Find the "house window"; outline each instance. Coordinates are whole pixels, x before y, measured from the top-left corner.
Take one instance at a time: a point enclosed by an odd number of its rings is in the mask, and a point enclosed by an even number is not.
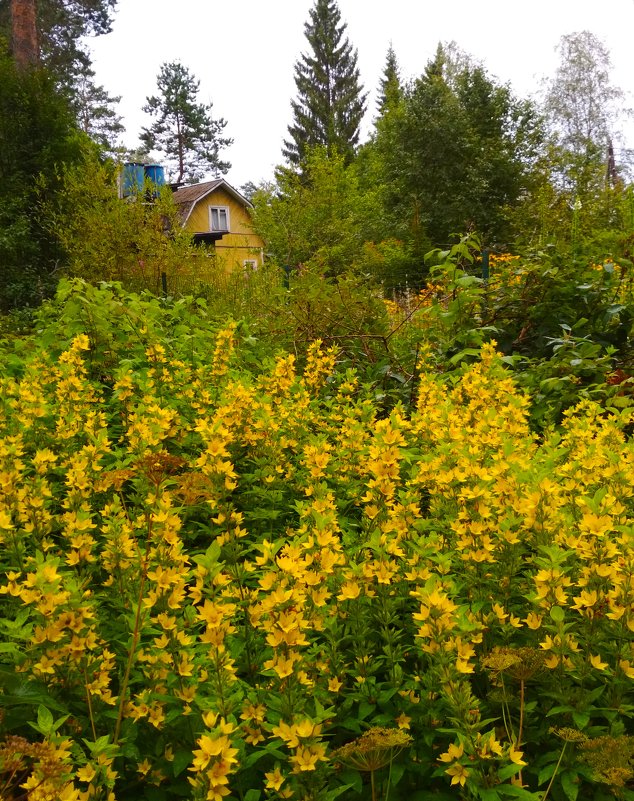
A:
[[[255,259],[243,260],[243,267],[246,272],[257,271],[257,262]]]
[[[230,230],[229,223],[229,208],[224,206],[209,206],[210,230],[213,231],[222,231],[227,232]]]

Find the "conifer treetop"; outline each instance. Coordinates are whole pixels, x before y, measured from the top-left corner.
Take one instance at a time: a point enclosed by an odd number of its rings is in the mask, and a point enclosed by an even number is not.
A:
[[[308,148],[319,145],[325,146],[330,153],[338,152],[349,162],[359,142],[360,124],[365,112],[367,95],[363,93],[357,63],[357,54],[345,34],[346,28],[335,0],[316,0],[304,29],[311,51],[302,55],[295,65],[295,80],[298,97],[291,102],[293,121],[289,128],[289,139],[284,142],[283,154],[291,165],[298,166],[303,162]]]

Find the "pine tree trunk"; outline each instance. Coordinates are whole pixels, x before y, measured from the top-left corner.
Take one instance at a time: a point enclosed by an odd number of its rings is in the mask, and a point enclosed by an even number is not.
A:
[[[14,59],[18,67],[22,69],[27,69],[38,63],[39,53],[36,18],[37,0],[11,0],[12,51]]]

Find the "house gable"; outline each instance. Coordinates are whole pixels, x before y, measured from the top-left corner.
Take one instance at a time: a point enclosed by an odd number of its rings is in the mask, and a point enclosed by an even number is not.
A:
[[[184,227],[197,237],[199,241],[213,241],[217,259],[229,270],[255,264],[256,267],[263,264],[264,241],[254,232],[249,212],[253,205],[222,178],[214,181],[182,188],[174,192],[174,199],[180,208]],[[217,232],[213,230],[212,218],[217,226],[221,222],[228,221],[228,232]]]

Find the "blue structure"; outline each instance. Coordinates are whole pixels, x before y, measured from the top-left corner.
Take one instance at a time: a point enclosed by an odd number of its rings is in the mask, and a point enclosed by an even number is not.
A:
[[[156,164],[147,164],[143,166],[146,180],[150,181],[158,187],[161,187],[165,185],[165,172],[163,166]]]
[[[165,186],[165,174],[163,166],[156,164],[146,164],[133,162],[123,164],[121,179],[121,195],[123,198],[134,197],[142,193],[146,187],[148,182],[154,185],[157,189],[148,191],[151,197],[157,197],[160,187]]]
[[[144,165],[139,163],[127,163],[123,165],[121,180],[121,193],[123,198],[137,195],[143,191],[144,182],[145,178]]]

